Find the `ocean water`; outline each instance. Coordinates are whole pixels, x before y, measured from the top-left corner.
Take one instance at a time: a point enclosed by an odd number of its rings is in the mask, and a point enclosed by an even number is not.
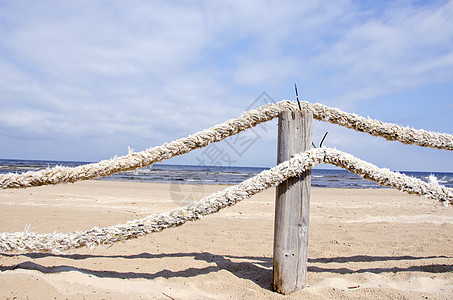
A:
[[[97,179],[98,180],[110,180],[131,181],[192,184],[237,184],[253,176],[267,168],[245,167],[207,166],[155,164],[152,166],[139,169],[135,171],[131,171],[115,174],[111,176]],[[341,169],[312,169],[312,186],[324,188],[352,188],[356,189],[375,188],[383,188],[383,187],[371,181],[365,180],[357,175]],[[61,166],[73,167],[89,163],[87,162],[60,161],[18,160],[4,159],[0,159],[0,174],[10,173],[8,172],[20,173],[31,171],[35,171],[58,165]],[[432,174],[436,177],[439,183],[445,186],[453,188],[453,173],[437,172],[412,172],[400,171],[401,173],[418,178],[424,181],[428,181],[428,177]]]

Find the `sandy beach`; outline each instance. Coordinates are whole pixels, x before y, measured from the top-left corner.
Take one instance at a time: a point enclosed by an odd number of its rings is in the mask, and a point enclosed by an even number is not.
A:
[[[453,210],[432,201],[390,189],[314,189],[311,197],[309,257],[307,288],[287,297],[271,292],[274,200],[276,189],[270,189],[236,205],[201,220],[136,239],[90,249],[82,248],[60,253],[0,254],[0,299],[143,299],[425,299],[453,299]],[[63,185],[0,191],[0,206],[3,216],[0,220],[0,232],[22,231],[28,223],[32,231],[40,233],[73,231],[113,225],[171,209],[225,187],[218,185],[183,185],[131,182],[90,181]]]

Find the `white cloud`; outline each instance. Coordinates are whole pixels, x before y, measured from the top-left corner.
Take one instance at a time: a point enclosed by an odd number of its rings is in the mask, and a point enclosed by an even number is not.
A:
[[[17,143],[16,150],[0,149],[0,156],[12,157],[19,146],[34,148],[26,137],[63,141],[84,155],[90,155],[83,143],[89,143],[94,157],[103,158],[129,146],[139,150],[184,136],[224,121],[241,113],[265,90],[277,101],[289,94],[293,100],[293,82],[299,83],[302,98],[361,113],[365,101],[434,82],[451,81],[453,73],[453,32],[453,1],[417,6],[406,1],[397,5],[382,4],[377,8],[365,8],[355,1],[252,1],[136,1],[103,2],[82,1],[9,1],[0,3],[0,131],[12,139],[7,143]],[[332,146],[346,147],[356,139],[334,129],[328,137]],[[268,155],[258,149],[258,154],[246,156],[242,164],[274,161],[273,152]],[[274,148],[272,138],[263,134],[261,148]],[[316,129],[321,138],[325,130]],[[307,95],[314,95],[316,100],[309,99]]]
[[[52,76],[62,76],[75,73],[111,76],[124,76],[138,74],[145,72],[158,75],[164,69],[175,68],[187,62],[203,45],[203,26],[201,13],[197,12],[193,7],[181,4],[170,4],[163,2],[158,5],[154,2],[139,2],[134,5],[113,5],[114,8],[98,3],[81,1],[79,5],[72,7],[66,3],[53,3],[48,5],[32,2],[28,9],[13,8],[11,15],[16,19],[13,26],[3,31],[2,45],[13,53],[17,58],[43,73]]]
[[[363,21],[355,24],[334,43],[313,61],[322,68],[342,70],[344,76],[336,79],[344,85],[358,87],[362,90],[376,91],[368,94],[368,99],[383,93],[392,92],[431,82],[449,80],[453,71],[453,66],[451,60],[451,46],[453,42],[453,16],[453,2],[442,4],[437,3],[421,7],[403,6],[391,7],[379,16],[372,18],[367,18]],[[362,97],[355,101],[367,99]]]

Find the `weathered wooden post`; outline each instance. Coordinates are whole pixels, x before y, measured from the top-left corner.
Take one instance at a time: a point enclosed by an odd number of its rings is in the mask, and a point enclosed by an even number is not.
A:
[[[275,223],[274,228],[273,269],[273,290],[283,294],[288,294],[301,289],[305,287],[307,271],[308,251],[309,209],[310,199],[311,171],[309,170],[297,178],[291,178],[279,185],[276,191]],[[289,159],[293,154],[309,150],[312,143],[312,112],[286,111],[279,114],[278,129],[278,143],[277,164]]]

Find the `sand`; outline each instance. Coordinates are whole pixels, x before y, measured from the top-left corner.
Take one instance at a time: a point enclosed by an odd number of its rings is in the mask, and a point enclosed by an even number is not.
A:
[[[274,188],[202,220],[129,241],[90,249],[84,248],[68,251],[63,254],[41,253],[18,254],[12,253],[0,253],[0,299],[132,299],[394,299],[453,299],[453,207],[448,208],[417,196],[404,194],[392,189],[349,190],[343,189],[314,189],[312,195],[307,288],[285,297],[271,291],[273,238]],[[89,229],[95,226],[108,226],[174,208],[224,187],[219,185],[189,185],[104,181],[90,181],[73,184],[0,191],[0,206],[3,216],[0,220],[0,232],[22,231],[28,223],[35,232],[71,231]]]

